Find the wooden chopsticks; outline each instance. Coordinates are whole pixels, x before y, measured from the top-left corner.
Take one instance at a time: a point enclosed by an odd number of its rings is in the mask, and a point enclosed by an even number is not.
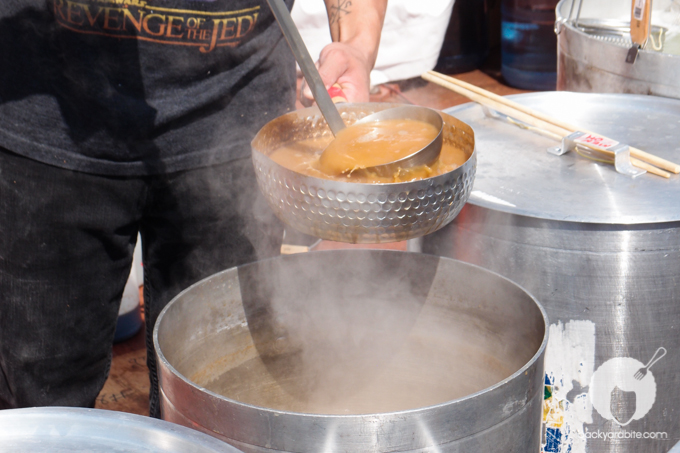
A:
[[[462,95],[473,101],[490,108],[509,117],[543,130],[558,140],[574,132],[579,131],[603,137],[602,135],[570,124],[537,111],[506,98],[455,78],[433,71],[429,71],[421,75],[424,79]],[[676,174],[680,173],[680,165],[630,146],[631,164],[661,177],[669,178],[671,172]],[[592,148],[599,152],[604,152],[600,149]]]

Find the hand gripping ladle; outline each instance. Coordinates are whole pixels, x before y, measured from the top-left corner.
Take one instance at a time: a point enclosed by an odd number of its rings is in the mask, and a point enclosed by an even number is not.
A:
[[[309,86],[313,96],[332,133],[335,137],[346,126],[330,96],[304,43],[285,3],[281,0],[267,0],[269,5],[296,60]],[[399,169],[411,168],[421,165],[429,165],[435,162],[439,157],[443,141],[442,133],[443,129],[443,121],[440,115],[435,111],[425,107],[409,105],[405,105],[374,113],[363,118],[355,124],[382,121],[390,119],[412,119],[430,123],[438,130],[438,134],[429,144],[407,156],[395,161],[367,168],[379,174],[393,174]]]

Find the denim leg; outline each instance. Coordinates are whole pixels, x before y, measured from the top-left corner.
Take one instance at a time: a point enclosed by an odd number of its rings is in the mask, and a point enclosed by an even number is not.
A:
[[[56,168],[18,156],[0,148],[0,408],[53,405],[92,407],[107,377],[111,361],[111,348],[121,296],[129,272],[137,231],[140,200],[144,186],[141,180],[103,177]]]
[[[149,192],[141,228],[145,282],[144,286],[145,314],[148,352],[147,360],[151,379],[150,416],[160,417],[156,358],[153,351],[152,333],[155,321],[165,305],[180,292],[195,282],[228,268],[280,254],[283,226],[260,194],[255,178],[252,161],[248,158],[213,167],[193,170],[156,178]]]

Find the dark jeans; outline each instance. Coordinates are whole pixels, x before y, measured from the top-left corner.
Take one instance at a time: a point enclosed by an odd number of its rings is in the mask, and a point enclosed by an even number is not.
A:
[[[109,177],[76,172],[47,165],[16,155],[0,148],[0,408],[54,405],[92,407],[107,377],[111,361],[111,350],[121,297],[129,272],[138,231],[142,236],[147,350],[151,382],[150,414],[159,417],[157,374],[152,339],[153,326],[162,308],[178,293],[198,280],[235,265],[278,254],[283,228],[259,194],[250,159],[242,159],[218,166],[158,176],[138,177]]]

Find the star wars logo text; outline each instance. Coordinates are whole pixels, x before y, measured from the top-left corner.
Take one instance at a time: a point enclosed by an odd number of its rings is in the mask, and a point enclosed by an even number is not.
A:
[[[145,1],[133,0],[53,0],[53,13],[58,24],[75,32],[149,41],[172,45],[197,46],[201,52],[208,53],[219,47],[235,47],[255,28],[259,15],[260,6],[234,11],[204,11],[155,7]]]

